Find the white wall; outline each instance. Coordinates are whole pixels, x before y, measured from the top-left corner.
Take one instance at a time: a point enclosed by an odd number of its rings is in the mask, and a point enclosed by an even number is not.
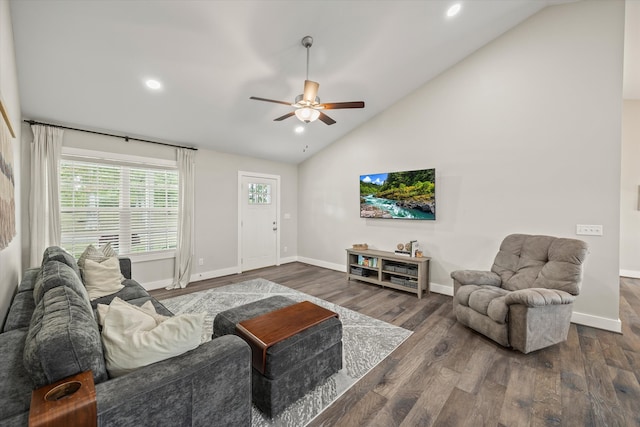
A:
[[[21,171],[20,134],[21,130],[20,123],[21,118],[13,38],[9,4],[9,0],[0,0],[0,92],[3,102],[12,122],[12,126],[16,134],[16,138],[12,141],[13,145],[13,161],[15,185],[14,189],[16,225],[16,235],[8,246],[0,252],[0,327],[2,327],[13,296],[20,279],[22,271],[21,256],[21,236],[22,216],[20,192],[21,186]]]
[[[591,245],[581,294],[575,306],[574,321],[619,331],[619,265],[620,145],[624,3],[617,1],[584,1],[547,8],[456,65],[358,129],[299,166],[299,255],[302,260],[344,269],[345,248],[362,241],[377,249],[393,250],[396,243],[418,238],[431,258],[431,284],[435,291],[452,294],[451,271],[458,269],[489,269],[503,236],[516,232],[575,237],[575,224],[603,224],[604,237],[581,237]],[[359,218],[358,176],[362,174],[436,167],[437,221],[376,220]]]
[[[280,245],[282,262],[291,261],[288,257],[295,254],[297,250],[297,166],[205,150],[197,150],[195,158],[196,162],[195,195],[195,260],[192,272],[192,281],[236,273],[240,270],[237,262],[238,186],[238,170],[277,175],[281,177],[281,201],[282,205],[280,229],[281,233]],[[88,149],[171,160],[176,158],[175,149],[158,145],[133,141],[126,142],[122,139],[68,130],[64,131],[63,146]],[[161,260],[146,261],[133,257],[133,277],[148,289],[166,286],[171,283],[174,269],[173,258]],[[28,146],[34,138],[29,125],[23,125],[23,145]],[[286,220],[282,218],[285,213],[289,213],[291,218]],[[203,258],[203,265],[199,266],[197,260]],[[23,167],[28,171],[28,158]],[[282,249],[287,246],[287,253]]]
[[[237,260],[238,252],[238,171],[277,175],[281,177],[280,246],[280,257],[283,262],[297,253],[298,216],[297,211],[297,166],[293,165],[204,150],[198,152],[196,168],[196,229],[198,235],[195,248],[196,260],[203,257],[204,265],[195,269],[200,279],[239,272]],[[290,219],[284,219],[285,214],[289,214]],[[287,253],[283,251],[287,246]]]
[[[620,253],[620,274],[629,277],[640,278],[640,152],[640,100],[625,100],[623,106],[622,137],[621,195]]]

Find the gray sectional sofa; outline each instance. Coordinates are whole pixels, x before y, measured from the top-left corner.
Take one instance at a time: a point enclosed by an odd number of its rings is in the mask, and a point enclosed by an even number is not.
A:
[[[115,294],[90,301],[74,258],[58,247],[50,247],[45,251],[41,267],[27,270],[14,297],[0,337],[0,426],[24,426],[28,424],[31,390],[87,370],[92,370],[96,389],[98,426],[246,426],[251,424],[251,349],[242,339],[231,335],[216,338],[182,355],[143,367],[117,378],[110,378],[106,369],[99,329],[95,315],[97,303],[107,304],[116,296],[135,305],[151,300],[158,313],[171,316],[170,312],[131,277],[131,264],[128,258],[119,259],[125,287]]]

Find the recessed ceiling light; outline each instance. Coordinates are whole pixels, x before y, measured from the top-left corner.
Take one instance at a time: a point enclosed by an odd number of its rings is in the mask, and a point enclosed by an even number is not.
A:
[[[304,126],[298,126],[294,129],[295,131],[295,132],[299,134],[304,132],[305,129]]]
[[[456,15],[460,12],[461,8],[461,4],[459,3],[455,3],[457,4],[454,4],[448,9],[446,13],[447,17],[452,17]]]
[[[153,79],[149,79],[145,81],[145,85],[149,88],[155,90],[157,90],[161,88],[162,87],[161,83],[157,80]]]

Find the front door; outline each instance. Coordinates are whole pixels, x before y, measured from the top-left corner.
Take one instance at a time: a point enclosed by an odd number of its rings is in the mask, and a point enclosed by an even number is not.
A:
[[[241,212],[240,233],[240,271],[246,271],[278,264],[278,240],[279,235],[278,212],[278,178],[259,174],[252,175],[247,173],[241,173],[240,178],[241,183],[239,196],[241,200],[240,205]]]

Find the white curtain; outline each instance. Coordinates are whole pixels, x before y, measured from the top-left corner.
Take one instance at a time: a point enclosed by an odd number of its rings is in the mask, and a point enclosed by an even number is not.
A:
[[[167,287],[167,289],[185,288],[189,282],[192,267],[193,257],[193,234],[195,165],[194,161],[195,151],[183,148],[178,148],[177,153],[178,172],[179,178],[178,221],[177,243],[173,284]]]
[[[32,125],[34,140],[31,147],[31,182],[29,206],[30,226],[30,266],[36,266],[40,264],[44,250],[49,246],[60,244],[60,210],[58,188],[59,163],[62,147],[63,129],[40,125]]]

